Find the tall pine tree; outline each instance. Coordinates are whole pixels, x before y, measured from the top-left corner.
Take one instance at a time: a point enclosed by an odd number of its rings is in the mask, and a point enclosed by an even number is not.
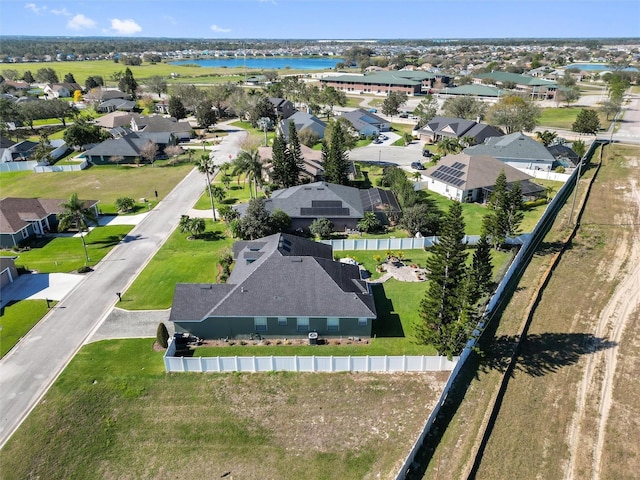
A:
[[[287,187],[287,180],[288,176],[287,171],[287,166],[289,153],[284,138],[279,132],[273,140],[272,149],[272,182],[280,187]]]
[[[328,182],[343,185],[349,185],[348,172],[348,153],[345,143],[344,132],[340,122],[334,122],[332,129],[330,143],[325,156],[325,144],[323,141],[323,163],[325,179]]]
[[[299,183],[299,177],[304,165],[304,160],[298,135],[297,130],[293,121],[289,121],[289,139],[288,148],[290,156],[289,157],[289,165],[288,165],[290,172],[289,178],[291,182],[291,186]]]
[[[462,215],[462,208],[460,202],[454,202],[445,216],[438,241],[431,250],[433,254],[427,261],[427,273],[428,286],[424,296],[419,305],[420,320],[416,326],[416,337],[419,343],[433,345],[439,353],[449,356],[459,354],[467,340],[472,329],[471,317],[467,314],[468,296],[468,280],[465,262],[467,255],[463,241],[465,224]]]

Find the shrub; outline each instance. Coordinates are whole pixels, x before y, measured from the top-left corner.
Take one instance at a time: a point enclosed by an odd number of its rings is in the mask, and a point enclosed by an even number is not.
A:
[[[556,167],[555,172],[558,173],[565,173],[566,170],[565,167],[561,166],[557,166],[559,167]]]
[[[166,325],[162,322],[160,322],[157,327],[156,338],[157,343],[163,348],[167,348],[168,344],[169,334]]]
[[[116,200],[115,205],[118,211],[125,212],[129,212],[135,208],[135,200],[129,197],[121,197]]]

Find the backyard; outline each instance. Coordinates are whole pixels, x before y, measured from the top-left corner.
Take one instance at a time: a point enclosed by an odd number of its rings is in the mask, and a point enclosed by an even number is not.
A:
[[[345,480],[368,478],[393,478],[439,396],[449,372],[418,374],[293,374],[282,372],[266,374],[165,374],[160,352],[153,351],[149,338],[98,342],[83,347],[0,453],[4,473],[11,472],[10,478],[217,478],[223,476],[247,479],[326,479],[339,477]]]

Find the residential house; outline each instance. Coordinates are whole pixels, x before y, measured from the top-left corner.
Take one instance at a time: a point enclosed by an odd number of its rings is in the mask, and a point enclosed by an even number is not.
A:
[[[273,104],[277,119],[287,119],[297,111],[293,103],[289,100],[283,98],[273,97],[269,97],[269,101]]]
[[[495,84],[504,88],[511,87],[514,91],[525,94],[532,98],[545,99],[550,99],[554,97],[559,84],[552,81],[536,77],[508,72],[498,71],[484,73],[474,74],[472,79],[474,83],[480,84],[488,80],[494,82]]]
[[[316,117],[308,113],[298,111],[286,119],[281,120],[279,124],[280,131],[282,132],[285,139],[288,143],[289,133],[289,123],[293,122],[298,133],[298,134],[304,130],[308,129],[317,134],[319,139],[323,139],[326,127],[326,123],[320,120]]]
[[[192,128],[188,121],[179,121],[174,118],[169,118],[157,115],[144,116],[133,114],[131,118],[131,130],[135,132],[150,133],[168,132],[173,134],[177,141],[188,141],[192,135]]]
[[[539,198],[543,193],[545,188],[532,182],[532,177],[517,169],[508,165],[489,155],[473,155],[465,153],[454,155],[446,155],[439,160],[437,165],[426,170],[423,175],[428,180],[421,182],[420,187],[461,202],[472,202],[485,203],[493,190],[496,179],[503,170],[508,184],[520,182],[524,201]]]
[[[348,120],[359,135],[366,137],[377,137],[382,132],[390,131],[390,122],[374,114],[363,109],[359,109],[343,113],[341,117]]]
[[[15,258],[13,257],[2,256],[0,259],[0,289],[4,288],[7,285],[14,282],[18,278],[19,274],[17,269],[15,265]],[[0,299],[1,303],[4,299]]]
[[[273,191],[270,197],[265,200],[265,208],[272,213],[276,210],[280,210],[286,213],[292,220],[291,229],[296,230],[300,229],[308,231],[310,224],[318,218],[326,218],[332,222],[336,231],[355,230],[359,221],[363,218],[366,212],[373,212],[382,223],[388,223],[387,214],[392,213],[400,213],[401,209],[393,192],[377,188],[363,189],[324,182],[316,182]],[[246,204],[237,207],[238,212],[243,213],[246,208]]]
[[[95,107],[96,111],[101,113],[118,111],[129,112],[133,111],[136,107],[136,101],[132,100],[122,99],[118,98],[116,99],[111,99],[101,102]]]
[[[25,140],[6,147],[0,148],[0,163],[7,163],[11,162],[31,160],[38,144],[38,142],[28,141],[30,140]]]
[[[48,98],[71,98],[76,90],[82,91],[82,89],[80,85],[76,83],[55,83],[51,84],[48,84],[43,87],[43,91],[44,95]]]
[[[372,325],[376,312],[373,296],[367,283],[361,280],[359,266],[333,261],[332,247],[303,238],[286,234],[275,234],[258,240],[236,242],[233,247],[235,264],[226,284],[176,284],[169,321],[174,322],[176,332],[186,332],[204,339],[247,339],[256,336],[263,338],[306,338],[310,332],[317,332],[320,337],[370,337]]]
[[[515,168],[523,169],[551,171],[554,166],[556,159],[543,144],[527,136],[520,132],[516,132],[511,134],[500,137],[489,137],[483,143],[466,148],[463,152],[473,155],[489,155]]]
[[[61,204],[65,203],[65,200],[56,199],[7,197],[0,200],[0,246],[4,248],[12,248],[29,239],[56,230],[58,222],[56,217],[61,211]],[[97,200],[83,200],[84,207],[93,209],[96,216],[98,215]]]
[[[435,116],[424,126],[414,133],[421,139],[431,143],[435,143],[446,137],[460,139],[467,137],[472,139],[475,144],[484,142],[486,138],[503,136],[502,132],[492,126],[475,121],[452,117],[439,116]]]
[[[123,99],[130,100],[133,98],[128,94],[116,89],[94,88],[84,95],[83,97],[86,103],[95,104],[99,104],[108,100],[115,99]]]
[[[122,111],[113,111],[95,120],[94,123],[99,126],[110,130],[116,128],[126,126],[128,127],[131,123],[132,114]]]
[[[113,161],[112,159],[119,159],[117,163],[139,163],[141,159],[141,153],[144,146],[150,142],[158,145],[158,154],[156,158],[162,157],[165,146],[176,144],[176,140],[171,132],[129,132],[117,138],[109,139],[96,145],[92,148],[84,152],[84,157],[90,162],[96,164],[105,164]]]
[[[568,145],[562,144],[557,144],[553,145],[550,145],[547,149],[552,156],[555,158],[554,167],[561,166],[565,168],[575,168],[579,165],[580,161],[580,157]]]

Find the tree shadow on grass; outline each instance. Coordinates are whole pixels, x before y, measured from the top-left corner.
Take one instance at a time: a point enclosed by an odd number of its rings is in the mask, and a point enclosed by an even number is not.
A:
[[[127,234],[123,237],[116,235],[111,235],[98,241],[88,242],[87,241],[87,245],[96,246],[101,246],[98,248],[108,248],[112,247],[116,245],[121,241],[131,241],[127,239]]]
[[[563,246],[563,242],[558,241],[550,242],[546,242],[542,241],[536,249],[534,255],[539,257],[542,256],[552,255],[560,252]],[[570,249],[571,245],[570,244],[566,246],[566,249]]]
[[[209,232],[205,232],[197,237],[198,240],[211,241],[215,241],[222,240],[226,238],[224,234],[220,232],[216,231],[211,231]]]
[[[612,342],[588,333],[544,333],[529,335],[523,340],[512,375],[515,376],[516,372],[521,372],[531,376],[538,377],[559,371],[563,367],[576,364],[581,356],[593,353],[616,346],[617,342]],[[495,339],[484,351],[485,355],[479,367],[483,371],[494,369],[504,372],[513,353],[517,340],[515,336],[503,336]]]
[[[399,315],[394,310],[393,303],[390,299],[386,297],[382,284],[373,284],[372,287],[377,314],[377,318],[373,323],[372,335],[376,337],[405,337],[405,333]]]

